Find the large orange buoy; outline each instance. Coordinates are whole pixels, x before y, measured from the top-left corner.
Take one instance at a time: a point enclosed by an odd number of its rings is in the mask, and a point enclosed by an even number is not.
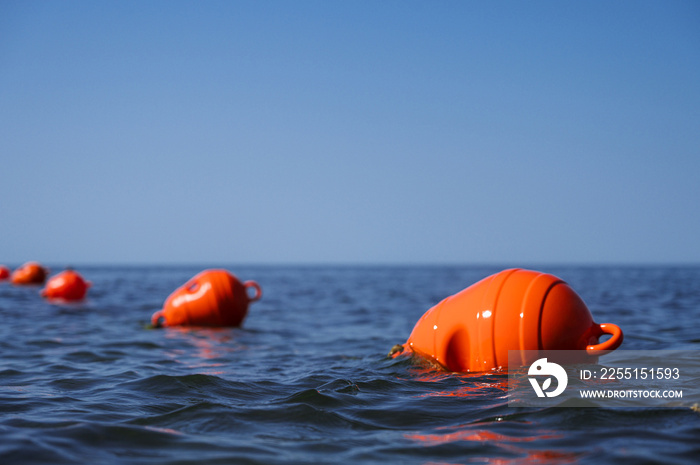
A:
[[[616,349],[623,341],[623,332],[614,324],[596,324],[583,300],[564,281],[550,274],[520,269],[508,269],[492,275],[445,299],[426,312],[416,324],[405,345],[392,350],[392,357],[404,353],[415,353],[451,371],[484,371],[508,368],[508,350],[519,350],[519,362],[524,366],[534,362],[538,350],[581,350],[582,358],[592,360],[603,353]],[[598,343],[599,337],[605,334],[612,335],[606,342]]]
[[[70,268],[49,279],[45,287],[41,292],[42,297],[53,300],[76,301],[83,300],[91,284],[87,281],[78,273]]]
[[[7,266],[3,265],[0,265],[0,281],[7,280],[10,276],[11,275],[10,270]]]
[[[12,284],[19,285],[28,285],[37,284],[39,285],[44,283],[48,274],[48,270],[36,262],[27,262],[12,273],[11,280]]]
[[[233,275],[225,270],[216,269],[203,271],[178,288],[166,299],[163,309],[156,312],[152,315],[152,325],[157,326],[240,326],[247,314],[249,304],[260,299],[262,292],[260,287],[255,281],[247,281],[242,283]],[[250,288],[254,289],[255,293],[252,297],[247,293]]]

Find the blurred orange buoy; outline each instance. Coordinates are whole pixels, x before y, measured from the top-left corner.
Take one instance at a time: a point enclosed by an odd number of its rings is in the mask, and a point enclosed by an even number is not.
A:
[[[583,300],[564,281],[550,274],[520,269],[508,269],[488,277],[445,299],[426,312],[416,324],[405,345],[392,352],[392,357],[404,353],[415,353],[454,372],[508,369],[508,350],[520,350],[519,360],[523,366],[535,362],[535,351],[548,350],[569,350],[582,351],[582,358],[591,360],[604,353],[616,349],[623,341],[623,332],[614,324],[596,324]],[[612,335],[606,342],[598,343],[599,337],[605,334]]]
[[[49,271],[36,262],[27,262],[12,273],[11,278],[11,282],[16,285],[20,285],[43,284],[45,281]]]
[[[262,292],[260,287],[255,281],[247,281],[242,283],[233,275],[225,270],[216,269],[203,271],[178,288],[166,299],[163,309],[156,312],[152,315],[152,325],[157,326],[178,326],[182,325],[197,326],[240,326],[247,314],[249,304],[260,299]],[[249,288],[254,289],[255,293],[251,298],[248,293]]]
[[[41,292],[42,297],[54,300],[77,301],[84,299],[89,287],[92,286],[90,282],[84,280],[80,274],[70,268],[49,279],[45,287]]]
[[[0,265],[0,281],[7,280],[10,276],[10,270],[7,266],[3,265]]]

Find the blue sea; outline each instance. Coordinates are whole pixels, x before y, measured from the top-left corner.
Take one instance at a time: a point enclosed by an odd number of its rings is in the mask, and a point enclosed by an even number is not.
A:
[[[151,329],[150,318],[172,291],[207,266],[75,266],[93,285],[84,304],[54,305],[39,297],[39,287],[0,286],[0,464],[324,464],[328,463],[477,464],[692,464],[700,463],[700,412],[682,401],[672,408],[509,408],[503,386],[507,373],[460,374],[441,372],[407,358],[390,359],[386,356],[393,345],[405,341],[419,317],[440,300],[507,266],[242,266],[219,264],[243,280],[256,280],[263,288],[263,299],[252,304],[242,329]],[[596,321],[619,324],[626,336],[621,349],[700,349],[700,267],[620,266],[532,266],[563,278],[587,303]],[[63,266],[49,265],[55,273]]]

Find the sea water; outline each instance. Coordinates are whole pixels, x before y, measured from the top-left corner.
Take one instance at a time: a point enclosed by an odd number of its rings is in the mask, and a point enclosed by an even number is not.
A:
[[[507,373],[460,374],[443,372],[407,358],[391,359],[385,356],[393,345],[405,341],[419,317],[440,300],[505,267],[487,266],[223,266],[242,280],[256,280],[264,290],[262,300],[252,304],[242,328],[211,329],[149,328],[150,315],[161,307],[168,294],[206,266],[78,266],[76,270],[93,283],[85,303],[57,306],[41,299],[38,287],[0,286],[0,464],[122,463],[126,464],[307,463],[513,464],[624,463],[700,463],[700,414],[697,407],[680,402],[670,408],[509,408],[506,389]],[[625,333],[622,349],[700,349],[700,267],[596,267],[532,266],[566,280],[588,305],[596,322],[615,322]]]

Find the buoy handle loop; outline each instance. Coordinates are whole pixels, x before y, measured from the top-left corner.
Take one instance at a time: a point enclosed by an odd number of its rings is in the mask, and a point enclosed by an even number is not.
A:
[[[160,321],[162,317],[164,320],[164,312],[163,310],[159,310],[152,315],[151,323],[153,327],[160,327],[164,325]]]
[[[261,288],[258,284],[257,282],[251,280],[243,283],[243,284],[246,289],[246,292],[249,288],[253,288],[255,291],[255,295],[252,297],[249,296],[249,300],[250,302],[254,302],[258,300],[262,297],[262,292]]]
[[[623,341],[623,334],[621,329],[617,325],[609,323],[604,323],[599,325],[599,335],[607,334],[612,336],[609,339],[601,343],[587,346],[586,349],[587,353],[591,355],[602,355],[618,348]]]

